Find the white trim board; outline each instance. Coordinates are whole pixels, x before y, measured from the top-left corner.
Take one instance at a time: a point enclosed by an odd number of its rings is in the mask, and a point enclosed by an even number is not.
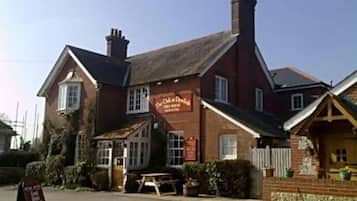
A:
[[[232,123],[237,126],[241,128],[246,131],[252,135],[256,138],[260,138],[261,137],[260,134],[250,128],[249,127],[234,119],[229,116],[221,111],[210,104],[203,100],[201,100],[201,104],[205,107],[209,109],[218,114]]]
[[[96,87],[97,87],[97,83],[96,81],[90,74],[84,66],[74,54],[67,45],[61,53],[54,66],[51,70],[45,81],[42,85],[37,95],[38,96],[44,97],[46,95],[46,91],[48,87],[52,85],[56,78],[63,68],[64,65],[67,60],[68,57],[71,57],[85,74],[90,80],[94,85]]]
[[[288,131],[312,114],[323,99],[327,94],[329,92],[327,92],[319,98],[317,99],[305,108],[289,119],[284,123],[284,130]],[[331,93],[337,96],[339,95],[349,88],[353,85],[357,83],[357,71],[355,71],[349,75],[343,80],[337,84],[334,88],[330,90],[330,94]]]

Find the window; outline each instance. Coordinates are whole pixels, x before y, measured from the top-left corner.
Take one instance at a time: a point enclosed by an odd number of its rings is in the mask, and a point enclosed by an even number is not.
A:
[[[255,99],[256,97],[255,103],[255,107],[256,111],[263,112],[264,102],[264,94],[262,89],[256,88],[255,93]]]
[[[97,166],[102,167],[109,167],[110,163],[111,151],[111,142],[109,141],[99,141],[97,144]]]
[[[228,102],[228,82],[226,78],[220,76],[216,76],[215,79],[215,100],[221,102]]]
[[[130,113],[137,113],[148,112],[149,110],[149,88],[147,87],[137,87],[135,88],[129,88],[128,91],[128,101],[127,112]]]
[[[183,163],[184,143],[184,136],[183,131],[172,131],[168,133],[168,158],[167,165],[170,166],[181,166]]]
[[[221,135],[220,138],[220,156],[220,160],[235,159],[237,158],[237,136],[235,135]]]
[[[337,162],[347,162],[347,153],[346,149],[337,149],[336,152],[336,156]]]
[[[58,103],[58,109],[59,111],[63,111],[67,110],[71,111],[79,109],[80,103],[80,83],[71,83],[68,82],[60,84],[59,88]]]
[[[83,131],[80,131],[77,135],[76,140],[75,157],[76,164],[78,162],[80,162],[85,161],[87,157],[86,154],[87,149],[86,148],[88,143],[87,141],[87,137]]]
[[[291,97],[291,110],[295,111],[298,110],[302,110],[304,108],[303,99],[303,94],[293,94]]]

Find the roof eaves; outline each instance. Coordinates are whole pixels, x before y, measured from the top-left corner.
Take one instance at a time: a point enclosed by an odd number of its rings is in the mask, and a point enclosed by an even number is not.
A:
[[[284,130],[289,130],[305,119],[310,115],[312,114],[323,99],[329,92],[327,92],[319,98],[317,99],[304,109],[299,112],[289,119],[284,123]],[[330,94],[331,93],[337,96],[344,92],[347,89],[357,82],[357,70],[356,70],[349,75],[335,86],[334,88],[330,90]]]
[[[217,54],[214,58],[207,66],[208,67],[205,67],[203,71],[199,73],[199,77],[202,77],[216,62],[217,64],[217,62],[226,52],[230,50],[233,45],[236,44],[237,40],[238,34],[234,34],[236,35],[232,35],[231,37],[235,37],[235,39],[230,42],[224,47],[222,51]]]
[[[270,85],[271,89],[274,89],[275,88],[275,84],[268,69],[267,65],[265,61],[257,44],[255,46],[255,53],[257,57],[259,63],[266,77],[267,78]]]
[[[203,100],[201,100],[201,104],[205,107],[209,108],[209,109],[218,114],[229,121],[245,130],[256,138],[260,138],[261,136],[261,135],[252,129],[240,122],[226,114],[218,109],[212,105]]]

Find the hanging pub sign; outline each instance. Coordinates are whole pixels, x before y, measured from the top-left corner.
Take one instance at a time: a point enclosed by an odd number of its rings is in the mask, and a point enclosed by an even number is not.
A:
[[[155,107],[157,112],[161,113],[165,113],[184,112],[188,112],[192,111],[192,93],[187,93],[183,94],[180,94],[168,96],[164,96],[157,98],[155,98]]]
[[[24,177],[22,181],[19,185],[18,188],[17,197],[17,201],[45,201],[45,200],[41,185],[39,181],[31,177]]]
[[[189,137],[185,139],[184,145],[184,151],[185,161],[196,161],[197,159],[197,139],[196,141],[195,137]]]

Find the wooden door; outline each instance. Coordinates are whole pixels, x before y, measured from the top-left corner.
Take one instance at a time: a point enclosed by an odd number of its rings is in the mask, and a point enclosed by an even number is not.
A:
[[[112,187],[115,189],[119,190],[123,189],[124,173],[123,160],[124,142],[125,141],[115,141],[114,144],[113,158],[112,177]]]

